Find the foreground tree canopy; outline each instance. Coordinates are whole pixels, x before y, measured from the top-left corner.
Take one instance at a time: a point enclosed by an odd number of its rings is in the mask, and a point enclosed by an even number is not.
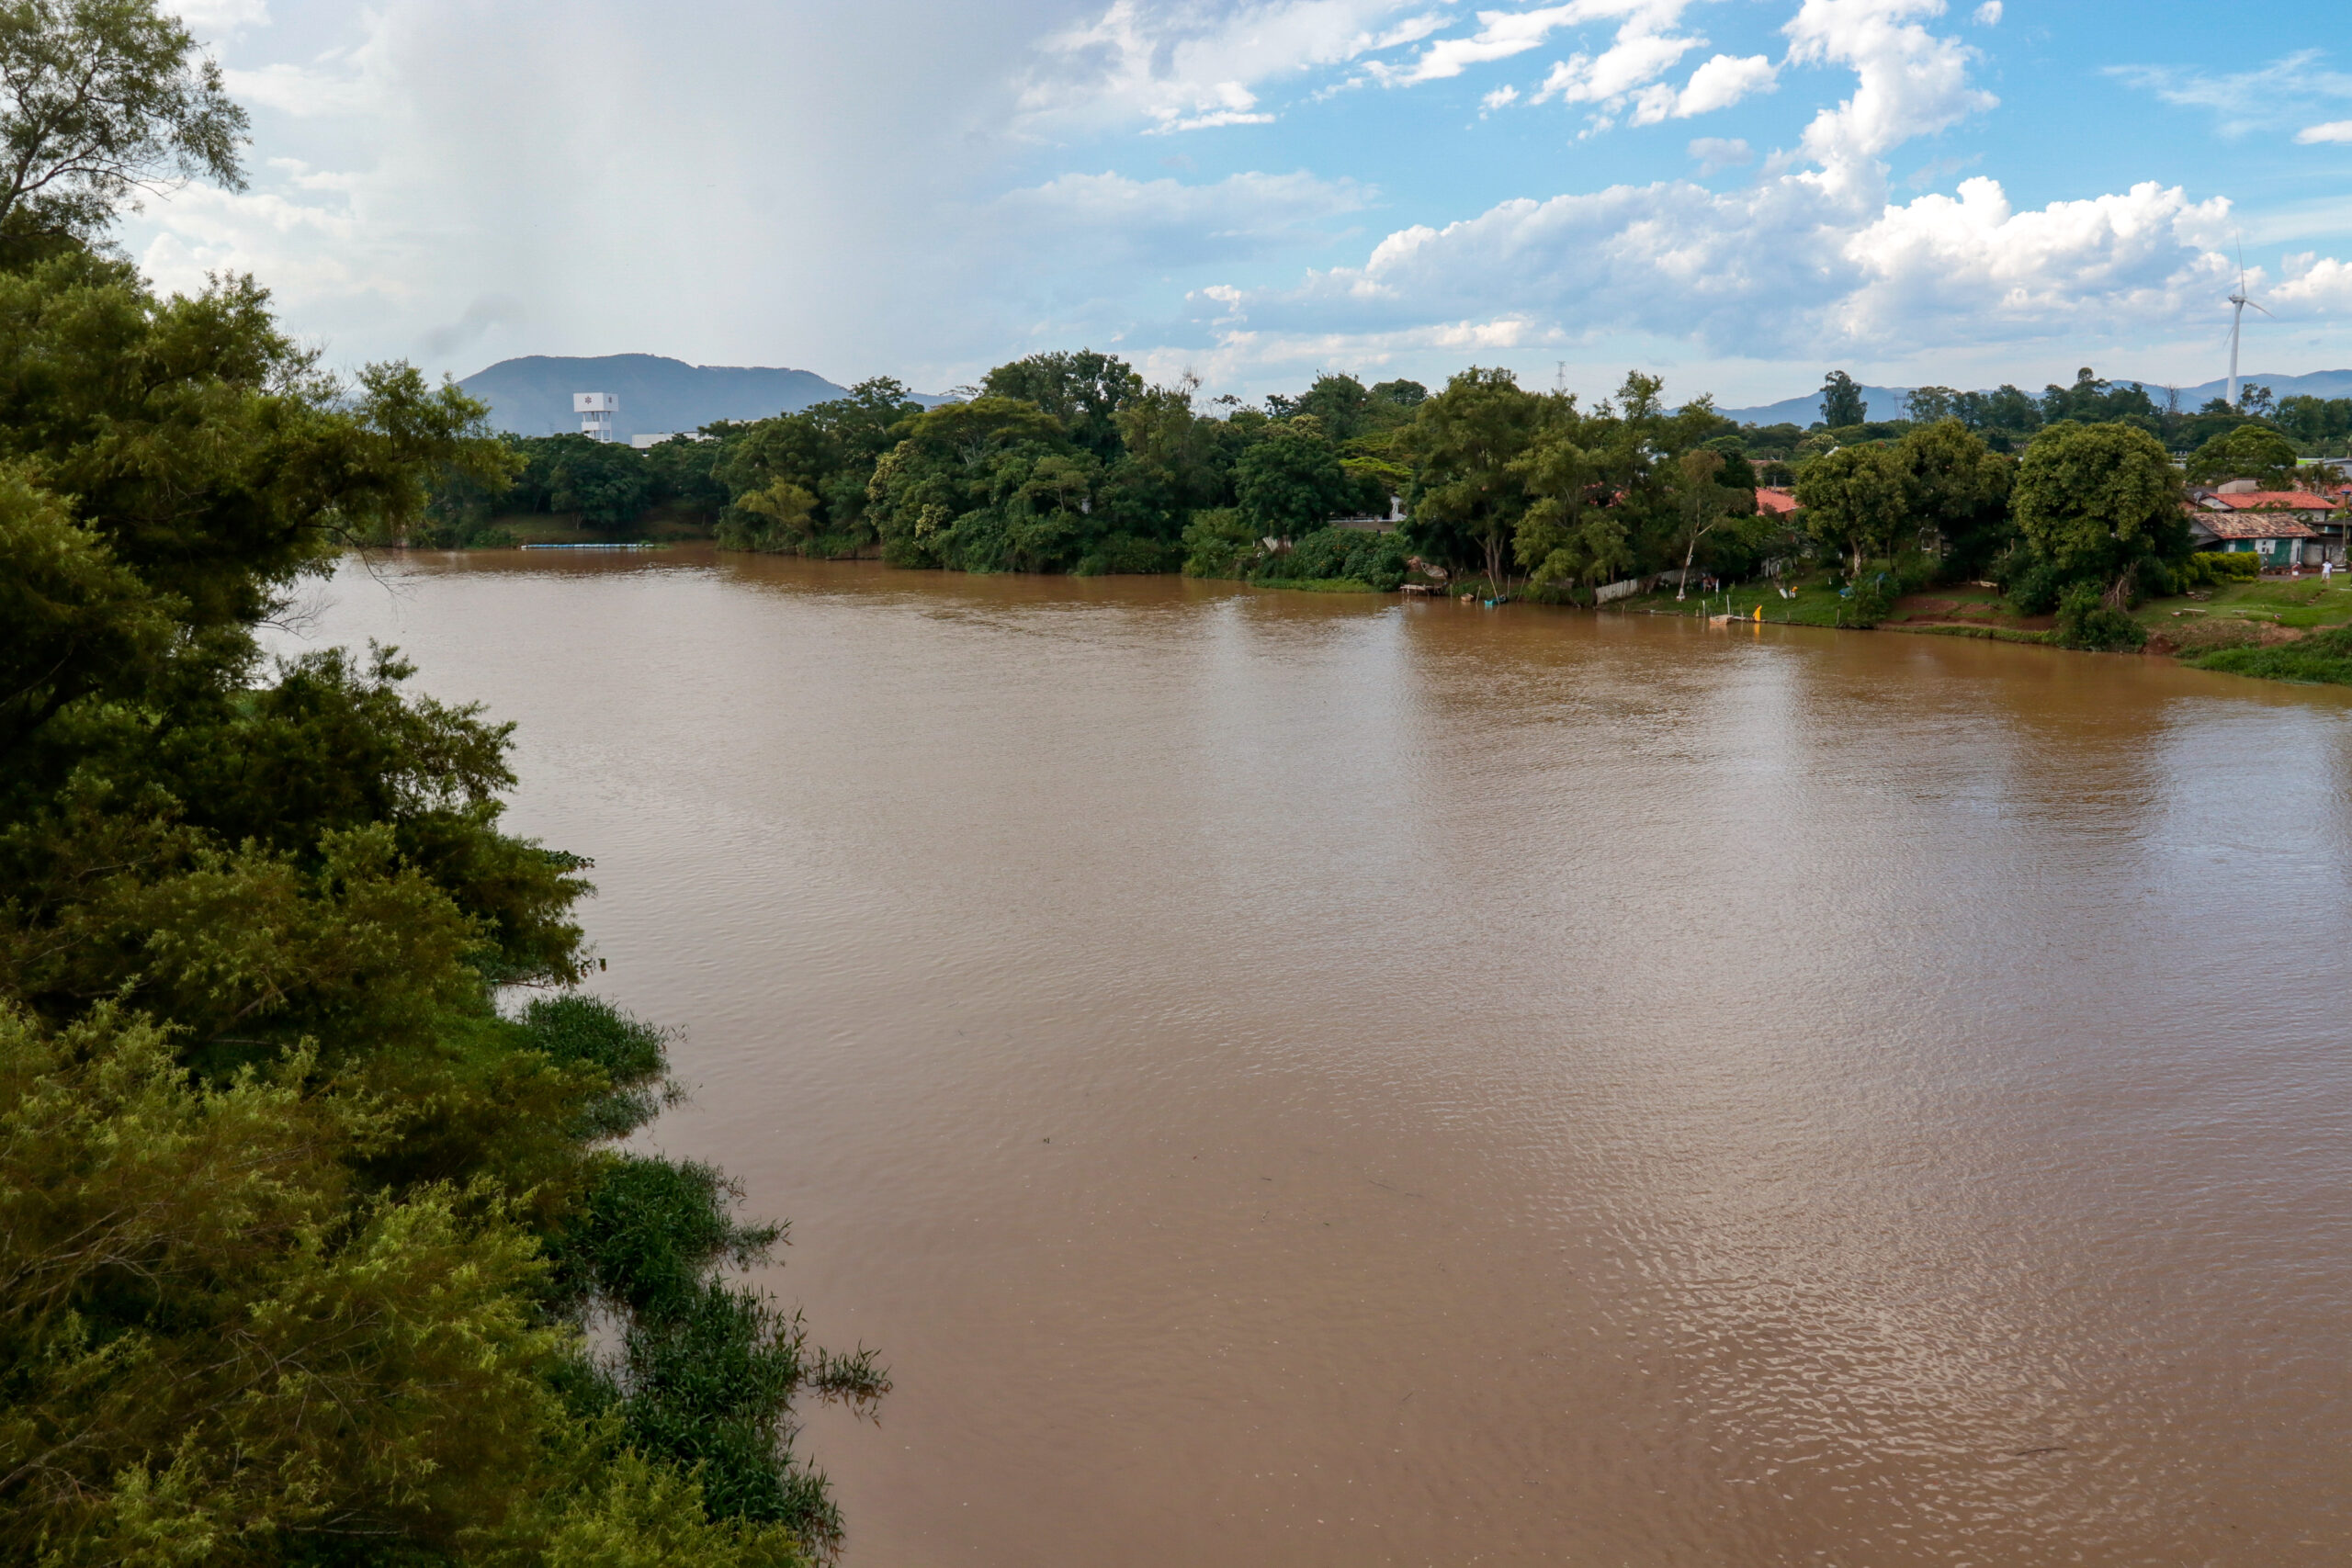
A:
[[[183,30],[136,0],[13,6],[0,20],[19,166],[67,171],[20,182],[15,215],[40,232],[0,266],[0,1552],[37,1563],[789,1564],[829,1553],[842,1529],[822,1482],[792,1451],[796,1397],[875,1398],[886,1385],[867,1356],[826,1354],[742,1275],[779,1234],[740,1223],[721,1173],[616,1147],[672,1099],[662,1034],[571,988],[587,964],[573,915],[587,863],[502,829],[509,735],[481,714],[411,694],[393,651],[264,660],[254,631],[351,539],[416,526],[428,495],[458,482],[494,491],[518,466],[470,400],[394,365],[338,383],[279,331],[254,282],[224,278],[197,299],[160,299],[88,235],[111,202],[181,154],[219,178],[233,175],[236,117]],[[107,85],[98,107],[56,95],[82,76]]]

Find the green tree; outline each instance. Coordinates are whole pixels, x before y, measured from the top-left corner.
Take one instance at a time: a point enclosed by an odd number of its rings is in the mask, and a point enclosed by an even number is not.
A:
[[[5,174],[0,174],[0,238],[13,241],[96,238],[109,225],[117,209],[141,193],[160,192],[198,177],[234,189],[244,188],[239,153],[249,123],[243,111],[226,96],[219,64],[202,55],[184,25],[146,0],[10,0],[0,7],[0,135],[6,146]]]
[[[1119,455],[1117,413],[1145,391],[1143,378],[1125,362],[1092,350],[1036,354],[989,371],[979,389],[986,398],[1027,400],[1056,418],[1070,440],[1106,462]]]
[[[2293,486],[2299,465],[2295,446],[2280,433],[2262,423],[2249,423],[2211,438],[2194,453],[2187,467],[2188,477],[2194,483],[2213,484],[2233,479],[2252,479],[2264,490],[2283,490]]]
[[[1723,454],[1699,447],[1680,455],[1670,478],[1684,547],[1676,598],[1679,601],[1686,597],[1691,566],[1702,541],[1735,515],[1754,513],[1755,506],[1752,491],[1745,496],[1716,482],[1726,464]]]
[[[1268,537],[1299,539],[1344,510],[1351,490],[1336,449],[1311,415],[1277,423],[1272,433],[1243,454],[1236,468],[1236,493],[1242,513]]]
[[[1508,369],[1473,367],[1453,376],[1445,389],[1420,404],[1407,446],[1416,468],[1408,536],[1420,553],[1455,560],[1475,550],[1482,558],[1490,582],[1500,585],[1528,501],[1526,470],[1519,462],[1534,438],[1543,400],[1521,389]]]
[[[2004,384],[1992,392],[1961,392],[1954,400],[1954,412],[1972,432],[1984,436],[1993,450],[2007,452],[2021,446],[2043,423],[2040,404],[2030,396],[2013,385]]]
[[[1867,404],[1860,387],[1843,369],[1828,372],[1822,389],[1820,410],[1822,426],[1837,429],[1863,424],[1868,417]]]
[[[1513,460],[1530,499],[1513,532],[1514,553],[1537,586],[1599,584],[1631,566],[1634,557],[1624,524],[1600,491],[1600,463],[1583,443],[1593,439],[1593,426],[1571,396],[1555,400],[1525,451]]]
[[[2299,444],[2313,447],[2342,446],[2352,434],[2352,398],[2323,399],[2310,395],[2294,395],[2279,401],[2277,418],[2278,427]]]
[[[2158,411],[2143,387],[2131,383],[2117,385],[2098,378],[2090,367],[2081,367],[2072,387],[2048,384],[2041,402],[2041,420],[2045,424],[2068,420],[2087,423],[2135,419],[2146,422],[2144,427],[2153,428]]]
[[[1002,570],[1027,564],[1031,570],[1074,564],[1087,541],[1060,502],[1069,492],[1061,488],[1030,489],[1038,461],[1074,451],[1060,419],[1027,400],[986,396],[930,410],[910,423],[905,435],[874,468],[869,483],[869,514],[877,528],[885,559],[902,567],[942,566],[956,570]],[[1035,516],[1035,500],[1047,495],[1051,516]]]
[[[726,451],[721,438],[677,434],[650,447],[645,455],[654,503],[676,506],[709,521],[729,501],[727,490],[716,476],[716,468]]]
[[[1953,389],[1937,386],[1926,386],[1916,389],[1906,395],[1905,401],[1905,417],[1916,423],[1931,424],[1957,415],[1961,394]]]
[[[1908,515],[1909,472],[1901,454],[1892,445],[1873,444],[1841,447],[1815,459],[1799,475],[1794,491],[1808,531],[1815,540],[1839,552],[1848,558],[1849,579],[1859,584],[1868,558],[1876,553],[1892,553],[1894,536]]]
[[[859,383],[846,396],[720,433],[711,475],[729,498],[718,530],[721,547],[783,550],[821,555],[851,553],[879,537],[868,514],[870,484],[876,465],[924,412],[895,378],[876,378]],[[813,498],[813,508],[786,527],[777,527],[774,504],[796,492]]]
[[[494,483],[514,466],[475,402],[399,365],[336,381],[285,336],[250,280],[223,278],[193,299],[157,299],[131,267],[63,234],[0,277],[0,1554],[68,1568],[113,1562],[801,1562],[839,1537],[823,1483],[790,1452],[794,1396],[873,1397],[884,1382],[868,1359],[810,1349],[791,1317],[720,1269],[753,1253],[718,1186],[681,1169],[660,1217],[610,1145],[668,1101],[660,1035],[576,995],[502,1017],[499,988],[578,978],[582,862],[503,830],[509,734],[475,712],[410,695],[391,653],[265,661],[256,629],[354,538],[400,536],[450,473]],[[95,7],[16,9],[17,27],[66,32]],[[623,1364],[601,1362],[584,1330],[592,1314],[616,1325]],[[605,1216],[661,1247],[591,1247]]]
[[[2111,604],[2121,604],[2132,593],[2137,573],[2145,563],[2186,554],[2188,541],[2180,479],[2161,444],[2144,431],[2124,424],[2084,425],[2066,421],[2038,433],[2019,464],[2012,494],[2012,512],[2022,543],[2063,581],[2091,581],[2103,586]]]
[[[1895,446],[1907,474],[1906,510],[1910,523],[1939,535],[1951,570],[1980,570],[2006,545],[2013,463],[1995,452],[1954,417],[1908,431]]]
[[[576,513],[583,525],[606,528],[635,523],[651,502],[655,492],[656,473],[645,455],[629,446],[578,434],[517,439],[514,444],[525,463],[514,483],[514,499],[526,510],[552,513]]]

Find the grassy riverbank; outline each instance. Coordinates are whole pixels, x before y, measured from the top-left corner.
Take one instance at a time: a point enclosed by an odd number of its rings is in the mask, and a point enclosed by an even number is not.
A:
[[[2310,573],[2301,578],[2267,577],[2147,600],[2132,613],[2148,636],[2143,653],[2173,657],[2195,667],[2288,682],[2352,684],[2352,573],[2325,581]],[[2019,615],[1995,588],[1961,584],[1900,597],[1876,629],[2038,644],[2053,642],[2053,616]],[[1751,584],[1678,600],[1670,590],[1619,601],[1614,607],[1626,612],[1697,617],[1726,615],[1774,624],[1838,627],[1853,626],[1852,602],[1825,581],[1813,580],[1786,593],[1774,586]]]

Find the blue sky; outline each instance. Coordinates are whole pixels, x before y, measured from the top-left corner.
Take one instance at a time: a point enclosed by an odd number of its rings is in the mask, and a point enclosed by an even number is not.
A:
[[[1597,393],[1639,365],[1734,406],[1805,391],[1833,365],[1872,382],[2039,385],[2088,363],[2111,375],[2192,384],[2220,376],[2238,246],[2268,319],[2250,316],[2245,368],[2276,375],[2352,366],[2352,41],[2340,5],[1939,4],[1935,0],[1577,0],[1530,6],[1384,0],[993,0],[991,4],[391,4],[369,9],[288,0],[200,0],[187,13],[254,114],[250,191],[184,190],[129,223],[123,241],[161,285],[188,288],[217,269],[250,270],[276,290],[286,320],[340,363],[400,356],[461,375],[508,355],[657,352],[703,363],[799,365],[842,381],[882,372],[938,390],[1040,347],[1114,348],[1161,380],[1193,371],[1212,392],[1290,389],[1324,368],[1437,381],[1473,362]]]

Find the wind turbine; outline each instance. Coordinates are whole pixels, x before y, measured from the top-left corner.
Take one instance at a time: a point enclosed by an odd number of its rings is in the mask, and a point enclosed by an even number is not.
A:
[[[2267,315],[2273,314],[2246,296],[2245,276],[2241,247],[2239,258],[2241,263],[2239,286],[2227,299],[2233,308],[2233,323],[2230,335],[2230,368],[2227,390],[2227,404],[2233,412],[2239,412],[2239,354],[2244,310],[2249,306]]]

